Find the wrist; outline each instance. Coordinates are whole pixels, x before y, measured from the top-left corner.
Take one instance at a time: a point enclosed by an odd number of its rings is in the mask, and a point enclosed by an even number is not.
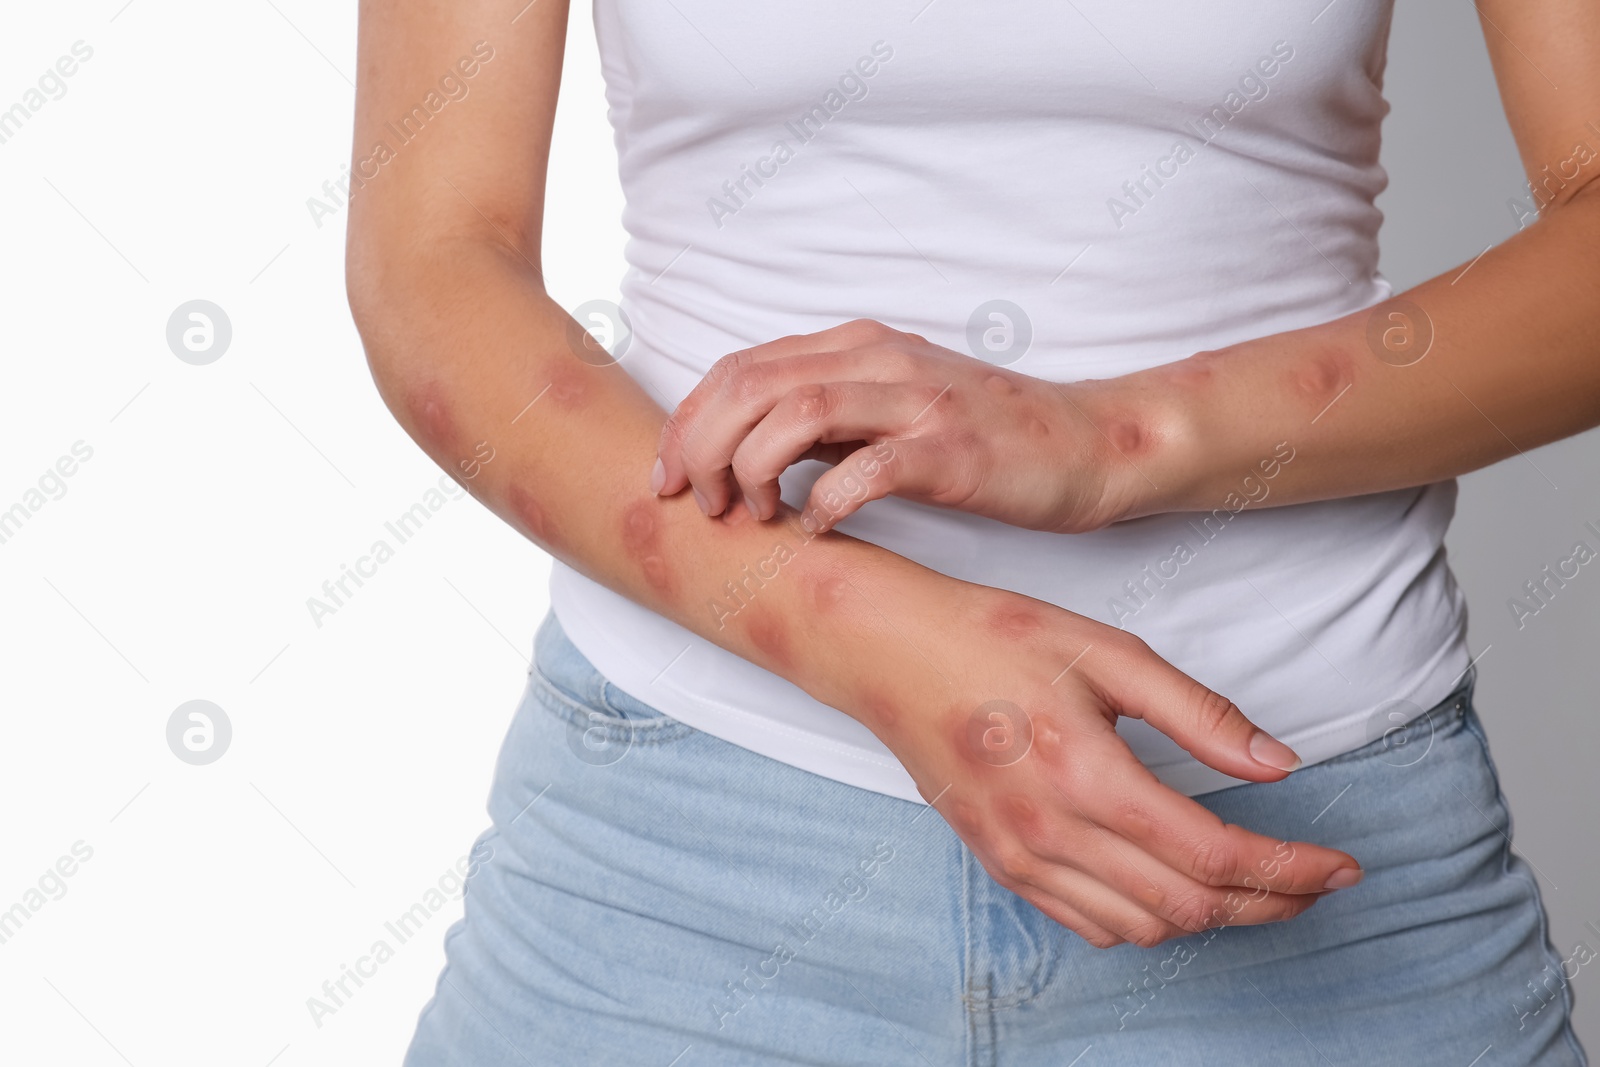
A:
[[[1091,532],[1124,520],[1182,509],[1187,488],[1195,478],[1194,464],[1206,451],[1195,393],[1190,387],[1201,368],[1174,364],[1109,379],[1093,379],[1060,386],[1073,432],[1063,435],[1065,455],[1057,457],[1058,486],[1063,514],[1082,515],[1082,521],[1061,527],[1061,533]],[[1083,493],[1085,482],[1091,487],[1090,498],[1073,511],[1073,495]]]

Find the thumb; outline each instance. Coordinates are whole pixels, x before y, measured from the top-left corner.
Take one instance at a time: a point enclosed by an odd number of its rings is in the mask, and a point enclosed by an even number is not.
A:
[[[1233,702],[1163,660],[1141,640],[1134,638],[1133,651],[1123,657],[1122,685],[1111,693],[1121,714],[1143,719],[1171,738],[1198,761],[1227,774],[1250,781],[1278,781],[1302,764],[1296,752],[1251,722]]]
[[[863,446],[841,459],[814,482],[804,511],[818,533],[830,529],[868,502],[894,494],[904,495],[926,479],[922,459],[924,450],[917,447],[915,442],[898,442]]]

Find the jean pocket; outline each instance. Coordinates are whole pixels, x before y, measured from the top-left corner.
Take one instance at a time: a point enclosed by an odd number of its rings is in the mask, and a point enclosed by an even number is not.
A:
[[[565,722],[568,747],[581,762],[593,766],[605,766],[618,762],[636,747],[664,744],[690,736],[694,729],[660,710],[623,692],[596,672],[584,678],[581,687],[555,682],[536,665],[530,680],[531,693],[543,707]]]

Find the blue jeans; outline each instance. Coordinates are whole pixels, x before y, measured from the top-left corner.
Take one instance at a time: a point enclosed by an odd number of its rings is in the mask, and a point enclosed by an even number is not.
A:
[[[1226,820],[1284,839],[1310,840],[1347,850],[1365,865],[1366,879],[1286,923],[1215,930],[1150,948],[1095,949],[992,881],[936,811],[800,771],[699,732],[616,690],[575,650],[552,617],[541,627],[528,689],[505,741],[489,803],[493,825],[478,842],[462,920],[446,934],[447,965],[421,1018],[405,1064],[694,1067],[769,1064],[1043,1067],[1220,1064],[1326,1067],[1331,1064],[1584,1065],[1570,1025],[1570,1000],[1530,868],[1510,850],[1508,814],[1466,681],[1456,695],[1386,738],[1273,784],[1244,785],[1197,798]]]

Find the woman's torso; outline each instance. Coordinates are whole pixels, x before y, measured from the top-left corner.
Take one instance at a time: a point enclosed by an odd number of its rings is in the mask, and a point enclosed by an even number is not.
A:
[[[622,365],[670,408],[724,353],[865,316],[1036,376],[1063,381],[1114,376],[1259,336],[1322,322],[1377,303],[1391,292],[1377,270],[1381,81],[1390,9],[1384,0],[1186,4],[1038,3],[768,4],[757,9],[711,0],[596,0],[595,17],[627,204],[628,262],[622,301],[633,331]],[[1464,607],[1441,550],[1456,490],[1452,483],[1310,505],[1146,518],[1080,537],[1038,533],[886,499],[869,506],[840,529],[965,580],[1016,590],[1137,633],[1174,664],[1232,699],[1311,763],[1360,746],[1443,696],[1465,668]],[[698,728],[830,777],[916,800],[909,775],[865,728],[778,678],[557,564],[551,596],[574,643],[621,688]],[[1191,794],[1232,784],[1141,723],[1125,721],[1119,730],[1165,781]],[[1010,349],[982,346],[993,300],[1012,327]],[[785,478],[786,500],[798,504],[817,469],[808,463]],[[1270,501],[1271,480],[1239,471],[1241,498]],[[1294,439],[1260,457],[1293,463]]]

